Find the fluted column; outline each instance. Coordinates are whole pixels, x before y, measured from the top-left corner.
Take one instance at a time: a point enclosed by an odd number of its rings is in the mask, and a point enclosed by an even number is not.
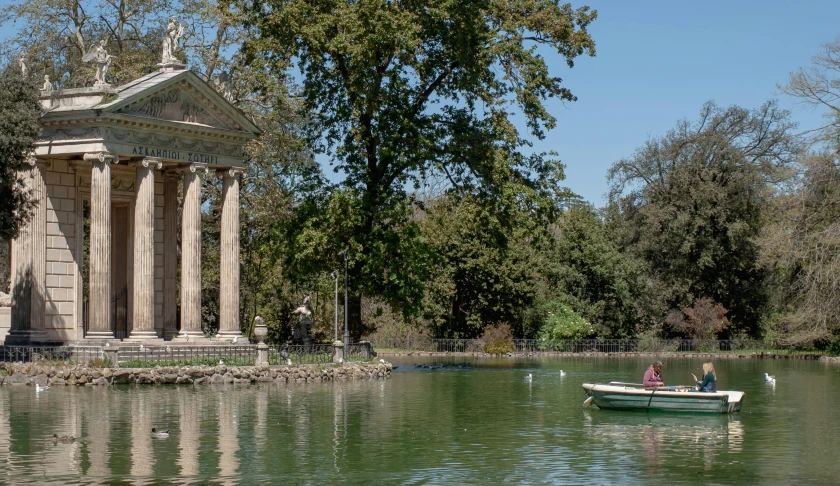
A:
[[[47,203],[46,199],[47,193],[45,183],[44,167],[36,163],[32,168],[32,199],[35,204],[31,220],[32,242],[32,271],[30,340],[35,342],[46,340],[46,260],[46,243]]]
[[[231,338],[241,335],[239,316],[240,262],[239,221],[239,178],[243,171],[239,168],[231,168],[223,173],[223,181],[221,226],[220,271],[220,323],[219,336],[225,338]]]
[[[90,214],[90,250],[89,322],[86,338],[101,339],[115,337],[111,328],[111,191],[111,163],[116,159],[113,155],[102,153],[84,154],[84,160],[92,163]]]
[[[150,158],[146,158],[136,165],[136,193],[134,223],[134,255],[133,266],[134,282],[133,323],[129,340],[145,340],[158,338],[155,329],[154,246],[154,200],[155,196],[154,181],[154,170],[162,168],[161,160]]]
[[[28,158],[29,167],[20,171],[19,175],[22,179],[26,188],[35,200],[36,206],[26,223],[20,227],[17,237],[12,241],[11,256],[11,294],[12,298],[11,321],[11,328],[5,341],[9,344],[24,344],[30,342],[33,326],[33,291],[36,286],[33,264],[33,250],[38,243],[36,239],[37,214],[43,207],[39,200],[42,195],[38,193],[38,186],[43,187],[43,179],[35,157]],[[45,310],[41,309],[41,317]],[[42,237],[41,245],[45,244]]]
[[[188,169],[183,171],[183,195],[181,253],[181,331],[179,338],[189,339],[202,337],[201,322],[201,189],[202,181],[198,173],[201,169],[207,173],[207,166],[203,164],[191,164]]]
[[[164,175],[164,291],[163,314],[163,338],[170,341],[177,333],[177,301],[176,297],[177,287],[177,206],[178,172],[168,171]]]

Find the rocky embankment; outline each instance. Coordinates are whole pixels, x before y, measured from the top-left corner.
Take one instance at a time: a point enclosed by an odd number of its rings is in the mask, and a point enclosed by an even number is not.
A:
[[[392,368],[390,363],[381,364],[351,363],[340,365],[315,366],[311,365],[293,366],[257,366],[251,367],[201,366],[139,368],[99,368],[82,365],[46,366],[30,363],[0,363],[0,385],[48,385],[52,386],[71,385],[154,384],[198,384],[270,382],[299,383],[357,379],[379,379],[390,375]]]

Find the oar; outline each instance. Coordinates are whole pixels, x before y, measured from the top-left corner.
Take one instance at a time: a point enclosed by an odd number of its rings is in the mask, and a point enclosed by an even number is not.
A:
[[[590,407],[592,404],[594,400],[594,396],[589,396],[583,403],[583,407]]]

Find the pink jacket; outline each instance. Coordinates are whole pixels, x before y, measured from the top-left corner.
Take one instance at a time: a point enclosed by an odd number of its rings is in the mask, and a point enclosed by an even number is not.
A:
[[[643,385],[646,387],[653,387],[660,386],[663,381],[660,374],[655,372],[652,365],[645,372],[643,380]]]

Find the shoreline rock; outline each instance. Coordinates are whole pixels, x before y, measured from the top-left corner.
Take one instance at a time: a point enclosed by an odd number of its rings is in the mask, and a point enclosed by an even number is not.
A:
[[[392,367],[390,363],[346,363],[342,365],[258,366],[239,367],[215,366],[196,366],[141,368],[100,368],[77,364],[69,364],[61,366],[46,366],[35,363],[0,363],[0,385],[93,386],[123,384],[153,385],[184,384],[246,383],[269,382],[297,383],[318,382],[353,379],[376,379],[385,378],[391,374]]]
[[[580,352],[573,353],[569,352],[539,352],[492,354],[480,352],[431,352],[421,351],[399,352],[377,351],[378,355],[384,357],[415,356],[441,357],[445,356],[454,357],[508,357],[512,358],[531,357],[584,357],[588,358],[599,357],[629,357],[636,358],[640,357],[661,358],[702,358],[725,359],[792,359],[815,360],[834,362],[840,362],[840,357],[832,357],[815,354],[740,353],[678,352]]]

